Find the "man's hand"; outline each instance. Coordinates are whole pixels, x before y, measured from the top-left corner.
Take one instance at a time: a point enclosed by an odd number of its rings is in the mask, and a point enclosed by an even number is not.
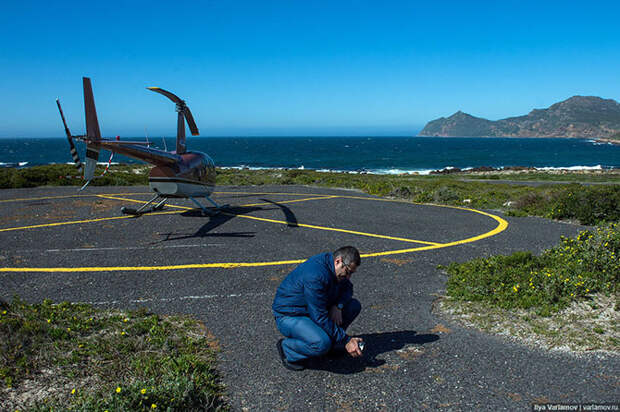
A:
[[[342,311],[335,305],[330,308],[329,312],[329,316],[331,320],[339,326],[341,326],[343,322],[342,321]]]
[[[350,341],[346,344],[345,348],[349,354],[349,355],[353,357],[357,357],[362,356],[362,352],[359,347],[359,342],[363,342],[363,339],[355,337],[354,337],[350,339]]]

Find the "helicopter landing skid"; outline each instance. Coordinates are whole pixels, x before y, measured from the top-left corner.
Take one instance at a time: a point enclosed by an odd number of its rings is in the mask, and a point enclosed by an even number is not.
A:
[[[158,195],[160,194],[156,195],[146,203],[137,209],[125,207],[121,207],[121,213],[129,215],[139,216],[143,214],[152,212],[160,210],[163,208],[164,204],[168,199],[164,196],[161,201],[151,208],[147,209],[147,205],[148,206],[162,196]]]

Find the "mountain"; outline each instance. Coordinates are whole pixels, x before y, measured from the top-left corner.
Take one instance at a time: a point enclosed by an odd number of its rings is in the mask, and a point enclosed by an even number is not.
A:
[[[447,118],[442,117],[427,123],[418,136],[481,137],[571,137],[594,138],[611,138],[620,132],[620,104],[612,99],[604,99],[593,96],[574,96],[544,109],[535,109],[526,115],[493,121],[472,116],[459,111]]]

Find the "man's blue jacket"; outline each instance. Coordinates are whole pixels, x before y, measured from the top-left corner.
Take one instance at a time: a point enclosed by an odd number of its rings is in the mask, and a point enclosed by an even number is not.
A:
[[[272,307],[275,317],[286,316],[307,316],[324,330],[334,343],[347,343],[349,339],[344,330],[333,322],[329,317],[328,312],[330,307],[339,303],[346,304],[353,296],[353,284],[348,280],[337,281],[335,272],[334,259],[332,253],[323,253],[310,258],[295,269],[285,278],[277,290]]]

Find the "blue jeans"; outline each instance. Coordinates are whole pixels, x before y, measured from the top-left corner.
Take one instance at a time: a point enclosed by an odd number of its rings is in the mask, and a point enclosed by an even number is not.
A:
[[[286,337],[281,344],[286,357],[289,362],[297,362],[312,357],[320,356],[325,354],[331,349],[333,344],[331,339],[323,329],[306,316],[279,316],[275,318],[278,330]],[[342,309],[342,314],[343,324],[340,326],[345,330],[355,319],[361,311],[361,305],[359,301],[355,299],[351,299]],[[341,343],[338,345],[334,345],[336,349],[344,349],[344,345]]]

